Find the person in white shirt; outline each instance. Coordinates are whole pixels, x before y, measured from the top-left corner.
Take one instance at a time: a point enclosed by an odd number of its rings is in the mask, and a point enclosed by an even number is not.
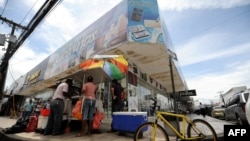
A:
[[[66,81],[58,85],[54,94],[54,95],[50,104],[50,116],[49,114],[47,125],[44,131],[44,135],[48,135],[52,134],[54,136],[63,134],[61,131],[61,124],[63,116],[64,104],[65,97],[69,97],[68,93],[70,85],[71,87],[72,85],[72,79],[67,79]]]

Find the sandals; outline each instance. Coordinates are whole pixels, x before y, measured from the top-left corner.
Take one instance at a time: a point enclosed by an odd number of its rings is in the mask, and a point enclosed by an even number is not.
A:
[[[85,134],[80,133],[75,136],[77,137],[81,137],[85,135]]]
[[[85,134],[80,133],[76,135],[76,137],[80,137],[88,135],[91,135],[91,133],[89,132]]]

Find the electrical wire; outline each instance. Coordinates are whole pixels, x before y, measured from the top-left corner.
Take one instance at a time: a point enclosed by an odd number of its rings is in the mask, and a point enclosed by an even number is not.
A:
[[[2,16],[4,12],[8,2],[8,0],[6,0],[3,10],[1,14]]]
[[[57,6],[57,4],[58,6],[60,2],[61,4],[62,0],[58,0],[54,7],[52,8],[44,18],[48,16],[52,11],[54,11]]]
[[[15,98],[14,100],[15,95],[13,95],[13,101],[12,99],[13,103],[12,107],[13,105],[12,109],[13,107],[13,111],[14,117],[18,116],[16,114],[16,110],[15,106],[16,108],[15,103]]]
[[[250,10],[250,9],[247,10],[242,12],[238,14],[224,20],[209,27],[208,27],[205,29],[195,34],[198,34],[196,35],[202,34],[213,28],[226,22],[228,22],[245,14],[249,12]]]
[[[11,71],[11,66],[9,66],[9,70],[8,68],[10,74],[12,78],[16,85],[17,84],[18,86],[18,83],[14,77]]]
[[[49,15],[55,8],[62,0],[58,0],[56,4],[54,5],[57,5],[53,7],[52,10],[49,11]],[[9,69],[9,72],[12,78],[16,84],[18,84],[15,79],[13,75],[12,74],[11,69]],[[23,18],[22,23],[23,21],[30,12],[32,10],[29,10],[29,11],[26,15],[24,19]],[[35,6],[34,5],[39,1],[37,0],[33,5],[31,9]],[[10,66],[11,68],[11,65]]]
[[[20,24],[22,24],[28,15],[34,7],[38,1],[39,0],[36,0],[36,1],[27,13],[23,19],[24,20],[21,20]]]
[[[25,61],[21,61],[21,60],[15,57],[11,58],[14,59],[16,59],[18,62],[10,64],[13,65],[11,66],[19,64],[26,63]],[[36,56],[31,58],[31,57],[27,58],[30,60],[34,60],[38,57]]]

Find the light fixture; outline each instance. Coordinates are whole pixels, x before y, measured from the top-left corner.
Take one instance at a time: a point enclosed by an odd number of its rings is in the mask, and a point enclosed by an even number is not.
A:
[[[17,41],[17,37],[14,35],[10,35],[9,40],[9,42],[14,43]]]
[[[6,37],[4,34],[0,34],[0,46],[4,46],[5,43]]]

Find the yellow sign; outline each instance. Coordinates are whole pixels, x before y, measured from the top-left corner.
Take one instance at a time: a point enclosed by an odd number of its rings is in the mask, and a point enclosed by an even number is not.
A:
[[[34,79],[35,80],[40,76],[41,70],[40,70],[38,71],[37,71],[28,77],[28,82],[29,82],[33,81],[34,83]]]

